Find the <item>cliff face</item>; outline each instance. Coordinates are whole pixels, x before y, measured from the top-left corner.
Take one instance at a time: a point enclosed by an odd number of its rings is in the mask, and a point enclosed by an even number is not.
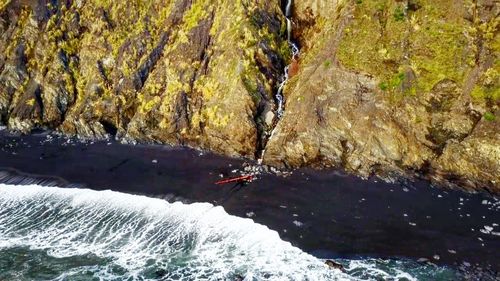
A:
[[[498,107],[500,103],[500,40],[498,35],[500,4],[493,0],[378,0],[294,1],[293,36],[302,48],[299,60],[293,63],[293,76],[285,88],[285,113],[281,120],[276,117],[276,90],[285,64],[290,63],[290,52],[286,37],[286,22],[281,8],[287,1],[233,0],[146,0],[130,1],[82,0],[78,1],[4,0],[0,5],[0,121],[13,130],[27,132],[36,127],[55,129],[65,134],[93,138],[103,138],[110,134],[124,140],[190,145],[233,156],[255,158],[265,146],[264,163],[292,167],[308,165],[320,167],[343,167],[364,177],[374,173],[390,176],[402,175],[409,171],[423,172],[437,180],[456,182],[463,186],[500,191],[500,120]]]
[[[500,100],[500,48],[498,32],[500,5],[496,1],[417,0],[399,1],[373,0],[339,1],[297,1],[295,13],[298,27],[295,35],[303,47],[299,73],[292,80],[285,91],[287,95],[286,113],[268,147],[265,161],[293,166],[309,165],[328,166],[342,166],[366,177],[375,172],[389,175],[397,175],[409,170],[421,171],[442,179],[459,180],[461,185],[473,188],[486,187],[500,191],[500,129],[498,117],[498,107]]]
[[[263,116],[274,109],[273,90],[289,49],[282,39],[285,28],[280,7],[276,2],[260,1],[158,0],[130,1],[116,1],[94,0],[72,1],[14,1],[3,2],[1,9],[0,73],[0,115],[10,129],[27,132],[36,127],[48,127],[66,134],[92,138],[102,138],[109,134],[131,141],[135,140],[196,146],[222,153],[252,158],[260,143],[259,136],[268,126],[263,120]]]

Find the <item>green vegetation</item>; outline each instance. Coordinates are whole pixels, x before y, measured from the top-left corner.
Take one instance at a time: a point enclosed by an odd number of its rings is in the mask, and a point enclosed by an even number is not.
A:
[[[409,83],[410,81],[406,81],[407,79],[405,72],[399,72],[388,79],[383,81],[379,84],[379,89],[391,95],[389,97],[393,100],[399,100],[402,96],[407,95],[412,95],[412,96],[416,95],[416,87],[413,83]],[[402,85],[407,82],[407,89]]]
[[[354,19],[351,23],[344,31],[344,37],[339,46],[338,53],[339,60],[345,67],[356,71],[369,73],[379,77],[381,81],[387,81],[391,80],[395,73],[399,73],[399,65],[402,63],[403,51],[401,42],[404,42],[404,31],[406,27],[404,22],[396,21],[393,16],[389,17],[389,11],[395,10],[398,5],[395,1],[376,0],[374,1],[365,1],[355,6],[354,15]]]
[[[397,6],[393,14],[395,22],[396,21],[403,21],[405,18],[405,12],[403,7]]]
[[[496,64],[492,67],[485,71],[480,77],[477,86],[476,84],[471,93],[471,96],[474,102],[479,103],[491,102],[493,104],[500,102],[500,61],[497,60]]]
[[[444,79],[449,79],[461,85],[471,68],[470,64],[474,57],[474,53],[470,51],[474,40],[468,37],[470,25],[462,16],[464,7],[457,5],[450,5],[450,1],[444,0],[419,0],[420,9],[411,12],[402,2],[391,0],[373,0],[355,4],[354,19],[344,32],[344,38],[340,45],[338,53],[339,60],[345,67],[356,71],[368,73],[378,78],[381,82],[379,86],[381,90],[398,92],[404,94],[399,86],[402,82],[400,73],[402,69],[411,68],[417,77],[415,87],[410,91],[415,94],[429,92],[436,84]]]
[[[495,121],[496,117],[493,113],[489,112],[486,112],[484,115],[484,119],[488,121]]]
[[[188,32],[193,28],[197,26],[198,26],[199,22],[208,16],[208,4],[211,2],[204,0],[199,0],[197,1],[196,1],[192,4],[190,9],[184,14],[183,20],[184,24],[182,30]]]
[[[4,10],[12,1],[13,0],[1,0],[0,3],[0,12]]]
[[[31,98],[25,101],[26,105],[30,106],[34,106],[35,102],[35,99],[33,98]]]
[[[433,5],[427,2],[418,12],[413,24],[417,29],[410,38],[412,44],[415,44],[414,53],[411,59],[411,63],[419,77],[419,85],[422,90],[426,92],[430,91],[437,83],[446,78],[454,81],[461,86],[464,80],[465,76],[471,68],[470,61],[473,60],[473,54],[469,49],[472,43],[470,39],[466,37],[465,32],[469,29],[469,24],[460,15],[462,11],[449,11],[450,7],[443,1],[439,1]]]
[[[404,73],[399,73],[397,74],[387,81],[382,82],[379,86],[381,90],[387,91],[385,90],[395,91],[399,88],[401,87],[405,77]]]

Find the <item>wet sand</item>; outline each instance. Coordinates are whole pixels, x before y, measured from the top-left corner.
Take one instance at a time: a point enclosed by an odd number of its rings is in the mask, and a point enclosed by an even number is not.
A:
[[[220,178],[220,174],[231,175],[231,171],[242,167],[244,160],[226,158],[190,149],[151,145],[124,145],[113,142],[82,143],[43,134],[28,136],[12,136],[0,131],[0,171],[7,171],[13,176],[2,180],[15,182],[27,177],[40,179],[61,186],[85,187],[100,190],[105,189],[164,198],[170,201],[207,202],[223,206],[228,213],[243,217],[248,217],[279,232],[280,236],[303,250],[322,258],[395,257],[418,259],[425,258],[437,264],[490,268],[495,271],[500,271],[500,200],[485,193],[475,194],[432,188],[425,181],[411,184],[390,184],[373,180],[367,181],[335,171],[316,171],[308,169],[297,170],[287,177],[264,175],[254,182],[241,188],[213,185]]]

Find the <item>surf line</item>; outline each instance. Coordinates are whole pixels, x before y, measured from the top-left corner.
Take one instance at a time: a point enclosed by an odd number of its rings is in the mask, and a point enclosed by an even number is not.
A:
[[[281,120],[284,114],[284,108],[285,100],[283,95],[283,91],[290,77],[289,72],[291,64],[296,62],[300,54],[300,50],[296,43],[292,39],[293,26],[292,25],[292,18],[293,0],[288,0],[285,9],[285,15],[287,30],[287,41],[290,47],[292,57],[291,59],[292,63],[286,66],[285,65],[284,71],[275,96],[277,102],[276,117],[275,126],[274,124],[273,128],[269,134],[268,132],[268,141],[272,138],[275,132],[276,128],[276,123]],[[258,160],[257,161],[259,165],[262,164],[263,159],[265,154],[266,148],[264,147]]]

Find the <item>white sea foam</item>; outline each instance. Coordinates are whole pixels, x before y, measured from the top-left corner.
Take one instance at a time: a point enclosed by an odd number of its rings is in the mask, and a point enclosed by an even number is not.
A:
[[[55,187],[27,186],[13,186],[0,184],[0,248],[24,247],[47,251],[49,255],[59,258],[91,254],[111,260],[113,264],[125,269],[128,276],[139,279],[148,268],[165,268],[171,278],[180,276],[189,280],[203,279],[208,280],[221,280],[237,274],[243,276],[248,280],[352,280],[349,276],[338,271],[328,269],[323,262],[280,239],[278,233],[250,220],[229,215],[222,208],[206,203],[187,204],[166,202],[162,200],[110,191],[95,191],[83,189],[64,189]],[[110,275],[109,269],[95,269],[98,275]]]
[[[461,280],[461,278],[454,272],[445,267],[440,267],[430,264],[407,263],[407,261],[397,260],[365,259],[361,260],[347,260],[344,262],[346,265],[346,270],[352,278],[356,278],[356,280],[391,280],[398,281],[441,280]]]
[[[162,276],[162,280],[234,280],[242,276],[246,280],[420,280],[419,276],[435,277],[440,274],[454,274],[445,268],[436,267],[428,268],[409,261],[369,259],[357,260],[338,260],[346,266],[346,272],[327,268],[323,261],[308,254],[280,239],[278,233],[247,218],[240,218],[227,214],[222,207],[217,207],[207,203],[184,204],[179,202],[173,203],[158,199],[110,191],[97,191],[73,188],[44,187],[36,185],[12,185],[0,184],[0,250],[6,251],[20,247],[35,251],[39,250],[54,258],[94,257],[106,262],[87,264],[69,268],[53,280],[71,280],[90,275],[100,280],[156,280],[158,269]]]

